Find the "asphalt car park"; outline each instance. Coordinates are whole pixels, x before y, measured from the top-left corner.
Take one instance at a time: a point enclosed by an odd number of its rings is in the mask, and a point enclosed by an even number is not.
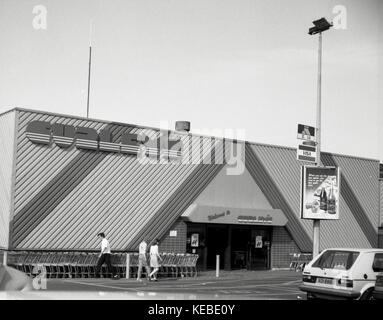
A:
[[[195,278],[160,278],[158,282],[140,281],[133,279],[120,279],[116,280],[107,278],[96,279],[88,278],[62,279],[46,279],[46,283],[40,289],[24,293],[7,293],[7,298],[44,299],[163,299],[170,300],[174,299],[193,300],[294,300],[305,299],[305,294],[299,290],[302,276],[300,272],[285,270],[277,271],[240,271],[224,272],[217,278],[213,272],[206,272]]]

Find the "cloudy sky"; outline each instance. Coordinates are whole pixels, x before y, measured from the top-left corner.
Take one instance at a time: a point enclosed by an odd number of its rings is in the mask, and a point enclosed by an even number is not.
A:
[[[322,150],[332,152],[383,160],[383,19],[383,0],[347,0],[341,1],[321,0],[86,0],[38,0],[0,0],[0,112],[13,107],[21,107],[86,117],[89,32],[90,20],[93,20],[90,118],[101,119],[157,127],[164,121],[168,121],[172,129],[175,120],[190,120],[193,133],[201,129],[245,129],[247,141],[296,147],[297,123],[315,125],[316,118],[318,37],[306,34],[314,19],[323,17],[339,22],[339,12],[334,9],[338,5],[345,6],[346,15],[342,22],[345,29],[335,28],[323,33],[322,138]],[[46,8],[46,29],[35,29],[36,17],[41,11],[34,11],[37,5]]]

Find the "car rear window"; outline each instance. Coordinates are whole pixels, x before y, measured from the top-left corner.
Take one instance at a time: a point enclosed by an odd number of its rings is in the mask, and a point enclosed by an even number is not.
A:
[[[377,253],[376,255],[375,253],[373,264],[373,270],[376,272],[383,272],[383,253]]]
[[[323,253],[318,260],[314,262],[313,267],[332,269],[346,270],[350,269],[359,255],[359,252],[347,251],[342,251],[330,250]]]

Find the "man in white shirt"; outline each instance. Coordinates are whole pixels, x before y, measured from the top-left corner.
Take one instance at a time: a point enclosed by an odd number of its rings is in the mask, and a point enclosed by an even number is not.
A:
[[[100,273],[101,266],[105,263],[107,264],[108,273],[111,273],[114,278],[118,276],[113,273],[113,268],[111,264],[111,250],[109,242],[106,238],[104,233],[102,232],[97,235],[101,240],[101,252],[99,256],[99,259],[95,271],[96,277],[99,277]]]
[[[139,248],[139,253],[138,262],[139,262],[138,266],[137,281],[142,281],[141,279],[142,267],[144,266],[146,270],[146,275],[148,279],[149,277],[150,269],[147,263],[147,244],[145,240],[144,240],[140,243]]]

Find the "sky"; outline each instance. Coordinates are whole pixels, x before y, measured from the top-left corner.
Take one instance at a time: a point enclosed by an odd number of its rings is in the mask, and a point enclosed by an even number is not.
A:
[[[207,129],[229,130],[245,130],[245,140],[259,143],[297,147],[297,123],[316,126],[318,52],[318,36],[307,35],[313,21],[322,17],[341,24],[323,33],[321,150],[341,154],[383,160],[383,19],[383,0],[320,0],[79,0],[38,0],[0,0],[0,112],[16,107],[26,108],[86,117],[88,61],[90,38],[90,21],[92,21],[92,58],[90,104],[90,118],[107,120],[160,128],[166,120],[172,130],[176,120],[190,120],[192,134]],[[37,5],[46,8],[46,28],[36,28],[36,18],[42,11],[34,11]],[[342,5],[346,13],[339,21],[339,11],[334,11],[337,5]]]

